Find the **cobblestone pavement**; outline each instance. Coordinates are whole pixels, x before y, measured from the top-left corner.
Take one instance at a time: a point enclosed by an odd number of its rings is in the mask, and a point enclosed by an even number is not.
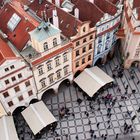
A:
[[[112,115],[110,121],[111,121],[110,125],[110,129],[108,124],[107,109],[105,105],[101,101],[100,110],[99,112],[98,110],[99,106],[96,101],[93,103],[96,110],[92,113],[89,107],[89,101],[83,97],[82,92],[78,91],[79,90],[71,85],[70,87],[65,87],[61,88],[57,96],[52,96],[48,101],[47,97],[44,101],[49,109],[56,118],[58,120],[58,124],[56,130],[60,136],[56,137],[52,134],[48,133],[43,133],[41,138],[37,140],[57,140],[57,138],[60,138],[60,140],[76,140],[75,136],[78,136],[79,140],[86,140],[91,139],[90,133],[89,132],[91,128],[95,131],[94,135],[96,134],[97,138],[95,139],[101,139],[101,135],[103,134],[107,134],[107,140],[113,140],[115,135],[118,133],[119,135],[119,139],[126,140],[124,139],[131,140],[135,135],[140,134],[140,115],[137,111],[140,105],[140,84],[137,84],[138,80],[140,80],[140,72],[136,69],[134,67],[134,74],[135,78],[134,79],[130,79],[130,75],[129,70],[125,70],[123,78],[116,78],[116,81],[119,85],[121,89],[121,92],[117,92],[116,87],[110,88],[103,93],[102,95],[106,95],[109,93],[111,93],[114,99],[116,96],[118,100],[117,100],[115,105],[113,106],[111,111]],[[18,130],[19,137],[24,137],[24,140],[30,140],[35,138],[33,136],[31,139],[29,133],[31,133],[31,131],[21,116],[22,115],[18,115],[17,119],[14,121],[19,122],[21,123],[16,123],[16,127],[18,128],[17,132]],[[115,65],[119,65],[119,61],[118,57],[115,56],[113,60],[109,62],[104,66],[101,67],[105,72],[111,76],[112,76],[112,69],[113,71]],[[59,119],[59,109],[63,106],[65,106],[70,109],[70,112],[74,112],[75,116],[70,116],[67,118]],[[124,131],[124,127],[123,127],[125,120],[128,124],[132,124],[132,125],[134,132],[126,136],[125,137],[123,133]],[[127,85],[127,83],[129,87],[128,90],[128,94],[125,96],[129,97],[125,100],[121,100],[121,95],[125,93],[125,85]],[[138,117],[132,122],[130,117],[125,115],[127,110],[132,111],[132,112],[131,116],[135,115]],[[78,106],[77,100],[78,98],[82,99],[82,103]],[[89,117],[88,117],[84,114],[84,110],[89,112]],[[100,122],[99,128],[97,128],[97,123]],[[132,93],[132,92],[135,88],[136,92],[137,93]],[[137,136],[136,140],[140,140],[140,137]],[[68,138],[66,138],[65,134],[68,134]],[[122,105],[121,109],[118,105]],[[89,119],[91,122],[90,126],[89,123]],[[22,126],[24,125],[25,127]]]

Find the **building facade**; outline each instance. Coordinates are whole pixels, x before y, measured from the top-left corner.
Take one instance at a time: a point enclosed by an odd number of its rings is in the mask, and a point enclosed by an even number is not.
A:
[[[17,107],[22,106],[28,106],[31,100],[37,98],[36,93],[37,95],[37,92],[34,80],[32,70],[31,72],[30,68],[24,60],[24,59],[17,54],[9,47],[7,43],[5,43],[1,38],[0,40],[0,59],[1,63],[0,68],[0,100],[7,113],[9,114],[13,113],[13,112]]]
[[[123,57],[124,63],[124,67],[128,69],[129,68],[132,66],[135,66],[140,68],[140,12],[139,8],[140,6],[140,2],[137,0],[132,0],[130,1],[126,0],[124,4],[124,10],[122,24],[122,29],[119,31],[118,36],[119,37],[121,38]]]

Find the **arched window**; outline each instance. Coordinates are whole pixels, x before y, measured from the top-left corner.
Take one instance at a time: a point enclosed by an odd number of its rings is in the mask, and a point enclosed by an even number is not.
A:
[[[100,43],[97,48],[97,53],[98,55],[101,51],[101,49],[102,45]]]
[[[49,43],[45,42],[43,48],[44,46],[44,51],[48,50],[48,44]]]
[[[53,41],[53,46],[56,47],[57,45],[57,38],[54,38]]]

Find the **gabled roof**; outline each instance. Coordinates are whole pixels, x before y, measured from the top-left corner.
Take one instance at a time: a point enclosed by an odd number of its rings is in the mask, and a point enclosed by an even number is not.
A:
[[[113,16],[114,15],[115,15],[117,11],[117,7],[113,4],[106,0],[94,0],[94,2],[96,5],[97,6],[105,13],[107,13]]]
[[[71,0],[74,5],[75,3],[75,8],[78,8],[79,10],[79,19],[84,22],[85,21],[91,21],[91,22],[90,26],[93,27],[94,27],[97,22],[103,17],[104,13],[104,12],[99,9],[96,5],[86,0]]]
[[[5,5],[3,9],[0,10],[0,21],[2,21],[0,25],[0,29],[7,35],[9,40],[13,43],[18,50],[21,51],[25,46],[30,37],[28,33],[28,32],[32,30],[39,25],[36,21],[25,12],[19,4],[19,3],[12,1],[14,2]],[[19,16],[21,20],[20,21],[16,27],[14,31],[10,31],[8,27],[7,28],[7,24],[10,19],[14,13]]]
[[[6,42],[3,42],[5,41],[0,38],[0,65],[7,60],[12,59],[16,59],[16,56],[12,50],[8,45]]]
[[[139,7],[140,7],[140,0],[133,0],[133,9]]]
[[[42,22],[39,26],[32,31],[28,33],[33,37],[31,38],[33,38],[39,42],[40,42],[47,39],[48,38],[58,34],[60,34],[61,31],[60,30],[53,26],[48,23]]]
[[[120,0],[107,0],[116,5]]]
[[[49,18],[53,16],[52,12],[55,8],[57,10],[57,14],[59,18],[59,27],[62,32],[66,37],[70,37],[76,35],[78,26],[82,25],[83,23],[83,22],[79,20],[72,15],[66,12],[60,8],[55,6],[54,4],[47,1],[43,1],[41,5],[40,3],[39,5],[38,0],[34,0],[33,2],[29,4],[28,0],[22,0],[23,4],[27,4],[31,10],[32,9],[35,13],[36,12],[37,15],[42,18],[42,13],[44,10],[48,19],[49,16]]]

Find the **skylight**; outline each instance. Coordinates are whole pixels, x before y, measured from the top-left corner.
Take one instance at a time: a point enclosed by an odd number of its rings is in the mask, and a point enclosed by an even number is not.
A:
[[[20,21],[21,19],[15,12],[10,19],[7,24],[7,26],[11,31],[15,31],[14,30]]]

